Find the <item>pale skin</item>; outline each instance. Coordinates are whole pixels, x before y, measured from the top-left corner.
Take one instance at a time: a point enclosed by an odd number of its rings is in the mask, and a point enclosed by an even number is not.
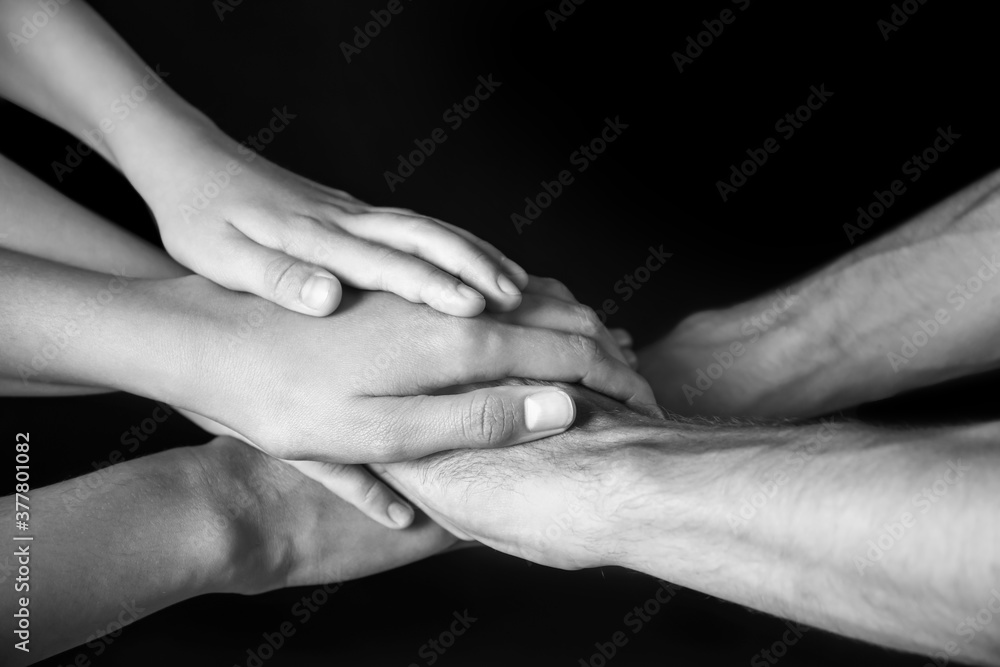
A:
[[[653,401],[647,384],[609,351],[620,344],[560,283],[532,278],[518,310],[472,318],[454,318],[386,294],[350,294],[351,305],[328,319],[309,318],[248,295],[233,293],[188,272],[157,249],[88,212],[0,157],[0,191],[3,203],[2,276],[9,286],[0,295],[6,345],[0,359],[0,390],[9,395],[67,394],[120,389],[166,402],[221,423],[230,432],[280,458],[319,461],[301,468],[382,524],[401,529],[413,519],[410,506],[355,463],[406,457],[454,446],[503,446],[567,428],[572,419],[572,403],[566,398],[564,424],[529,424],[527,399],[539,392],[503,389],[458,396],[413,396],[470,380],[521,374],[584,381],[627,400]],[[417,358],[405,353],[416,345],[425,351]],[[326,379],[310,387],[309,378]]]
[[[1000,172],[991,175],[789,288],[799,299],[754,339],[743,327],[773,306],[774,294],[726,309],[696,314],[639,355],[660,402],[676,413],[711,415],[712,420],[646,417],[588,392],[575,393],[579,427],[547,440],[505,450],[445,453],[409,463],[376,466],[398,489],[458,535],[541,563],[568,568],[622,565],[750,607],[874,643],[950,661],[997,664],[1000,655],[1000,421],[961,427],[891,429],[840,421],[821,423],[720,421],[718,415],[794,418],[820,414],[997,366],[1000,280],[983,267],[1000,251]],[[745,348],[726,372],[689,404],[682,387],[738,341]],[[944,307],[950,316],[915,354],[904,354],[903,345]],[[975,275],[982,281],[958,309],[960,289]]]
[[[96,633],[117,633],[122,623],[126,624],[196,595],[221,592],[250,595],[288,586],[320,586],[367,576],[436,554],[456,542],[454,537],[423,516],[406,530],[393,530],[374,522],[289,465],[230,438],[218,438],[201,447],[179,448],[113,466],[85,499],[75,499],[69,512],[63,495],[75,493],[74,480],[30,491],[33,542],[14,542],[14,497],[3,498],[0,515],[7,544],[30,546],[28,589],[2,595],[0,630],[8,638],[14,637],[19,597],[27,597],[30,617],[29,653],[15,648],[13,640],[0,646],[0,659],[6,666],[26,665],[93,640]],[[335,598],[336,586],[324,588]]]

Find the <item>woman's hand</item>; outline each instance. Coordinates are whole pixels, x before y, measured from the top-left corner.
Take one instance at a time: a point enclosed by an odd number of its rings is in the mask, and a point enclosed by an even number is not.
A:
[[[175,115],[158,123],[121,161],[127,176],[153,210],[166,249],[179,263],[229,289],[252,293],[293,311],[314,316],[327,316],[339,306],[343,284],[362,289],[392,292],[414,303],[425,303],[446,314],[469,317],[485,310],[508,311],[518,306],[528,275],[488,243],[459,228],[409,210],[371,206],[342,191],[315,183],[274,164],[223,134],[206,120],[189,120]]]
[[[365,453],[363,439],[354,444],[360,451],[350,456],[334,449],[300,460],[301,455],[295,451],[269,448],[248,435],[220,424],[202,415],[185,413],[209,433],[238,437],[283,459],[336,494],[354,505],[371,518],[390,528],[406,528],[414,517],[409,504],[376,478],[362,465],[350,465],[352,459],[362,463],[382,459],[385,455],[379,452]],[[495,327],[500,327],[499,320],[514,327],[536,327],[549,329],[542,337],[558,333],[576,335],[589,333],[605,353],[618,361],[606,360],[610,365],[626,359],[615,337],[597,323],[592,310],[580,305],[565,286],[555,280],[532,277],[525,291],[525,303],[514,312],[489,317]],[[439,444],[449,437],[447,420],[427,423],[427,415],[409,415],[429,429],[430,445],[442,449],[476,446],[496,446],[530,441],[549,434],[542,431],[531,431],[532,424],[515,424],[509,422],[529,418],[528,412],[533,407],[518,408],[516,392],[507,397],[506,393],[471,400],[473,407],[466,407],[460,397],[449,397],[450,405],[460,405],[463,411],[478,409],[489,413],[483,415],[459,414],[458,439],[450,444]],[[376,401],[372,405],[373,414],[360,416],[354,423],[345,415],[339,424],[322,436],[322,442],[334,443],[338,437],[360,427],[361,439],[368,430],[367,422],[389,419],[400,423],[402,413],[390,410],[391,402],[380,405]],[[527,390],[526,396],[535,395],[539,410],[567,410],[565,425],[551,430],[551,434],[562,431],[573,421],[573,403],[563,400],[563,393],[555,390],[542,391],[554,404],[547,403],[536,391]],[[404,443],[415,451],[408,454],[405,447],[395,455],[399,458],[416,458],[429,444],[419,444],[420,433],[414,433],[413,442]],[[375,365],[386,371],[396,363],[392,358],[376,355]],[[478,419],[490,432],[477,437],[469,419]],[[383,325],[372,321],[372,339],[383,333]],[[348,315],[346,311],[327,321],[326,329]],[[432,319],[446,321],[450,319],[417,307]],[[322,375],[319,379],[331,388],[330,376]],[[420,349],[425,341],[416,338],[413,348]],[[399,398],[400,410],[415,410],[404,407],[406,399]],[[454,320],[465,328],[472,323],[466,320]],[[541,412],[531,415],[532,420],[543,419]],[[271,314],[284,315],[280,310],[270,307]],[[363,301],[377,295],[362,295]],[[396,299],[391,299],[396,303],[412,308]],[[258,325],[264,327],[263,314]],[[406,354],[397,348],[395,354]],[[422,397],[433,402],[435,397]],[[388,417],[382,410],[393,412]],[[207,412],[203,406],[197,412]]]

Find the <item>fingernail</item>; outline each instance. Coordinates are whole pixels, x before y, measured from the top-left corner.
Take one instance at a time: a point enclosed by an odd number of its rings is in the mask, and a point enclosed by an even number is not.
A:
[[[524,405],[526,428],[531,432],[541,432],[568,427],[575,419],[575,405],[569,395],[559,390],[551,390],[533,394],[525,398]]]
[[[479,292],[464,284],[459,284],[455,287],[455,291],[459,296],[459,297],[465,300],[475,300],[480,301],[485,299]]]
[[[497,279],[497,284],[502,291],[509,295],[515,296],[519,296],[521,293],[517,286],[505,275],[501,274]]]
[[[324,308],[333,287],[333,279],[327,275],[317,273],[310,277],[303,286],[300,293],[300,298],[305,305],[315,310],[320,310]]]
[[[412,522],[414,514],[412,509],[402,503],[394,502],[389,505],[387,512],[389,517],[397,526],[404,527],[408,525]]]
[[[525,269],[508,258],[504,257],[501,260],[501,264],[508,274],[519,288],[524,289],[527,285],[529,281],[529,277]]]
[[[638,366],[638,357],[632,350],[628,349],[623,349],[622,352],[623,355],[628,364],[634,369]]]
[[[630,334],[624,329],[614,329],[610,331],[620,346],[632,346],[633,340]]]

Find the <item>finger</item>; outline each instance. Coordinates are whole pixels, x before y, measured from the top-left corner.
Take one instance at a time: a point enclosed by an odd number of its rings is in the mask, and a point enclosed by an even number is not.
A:
[[[482,248],[430,218],[416,215],[378,212],[367,215],[347,217],[341,224],[343,228],[359,237],[391,247],[416,256],[459,278],[466,284],[477,290],[486,298],[487,306],[494,310],[505,311],[515,309],[521,301],[521,291],[508,276],[496,258]]]
[[[454,355],[454,363],[441,369],[451,376],[454,384],[478,381],[485,382],[507,377],[522,377],[540,380],[582,383],[590,389],[628,403],[654,403],[655,399],[648,383],[624,363],[609,355],[594,338],[544,329],[499,324],[506,329],[490,331],[490,335],[479,336],[474,355],[468,353]],[[498,323],[482,320],[481,326],[496,327]]]
[[[555,387],[537,386],[501,386],[442,396],[376,397],[363,399],[367,403],[360,412],[370,418],[363,430],[368,436],[364,451],[357,455],[369,461],[386,462],[410,460],[440,451],[461,448],[492,448],[529,442],[565,431],[574,421],[576,413],[575,404],[567,393]]]
[[[209,262],[203,267],[199,267],[199,273],[223,286],[233,290],[252,293],[290,310],[308,315],[325,316],[334,311],[339,304],[342,296],[341,283],[326,269],[276,250],[260,245],[234,229],[232,234],[225,242],[226,256],[223,262]]]
[[[603,324],[594,310],[584,305],[551,297],[529,293],[525,295],[521,305],[518,309],[510,313],[495,314],[490,316],[497,320],[528,327],[544,328],[571,333],[576,333],[592,337],[598,340],[607,352],[620,361],[626,362],[626,358],[623,354],[617,342]]]
[[[411,494],[413,503],[431,519],[460,540],[477,544],[471,536],[435,510],[428,506],[418,494]],[[403,488],[402,484],[393,474],[399,464],[393,465],[391,469],[382,463],[373,463],[368,466],[376,475],[394,489],[399,490]]]
[[[522,291],[529,283],[529,274],[522,267],[506,256],[492,244],[478,237],[467,230],[447,222],[435,219],[440,224],[478,246],[497,260],[503,266],[506,273]]]
[[[622,328],[615,328],[609,330],[609,331],[619,345],[623,347],[633,347],[633,341],[632,337],[628,332],[628,331]]]
[[[637,355],[632,349],[628,348],[622,348],[621,350],[626,362],[632,370],[637,370],[639,365],[639,361]]]
[[[285,461],[307,476],[319,482],[330,491],[355,507],[368,517],[389,528],[396,529],[406,528],[413,522],[414,512],[411,506],[399,496],[387,485],[362,466],[358,465],[349,465],[312,461],[296,461]]]
[[[524,291],[530,293],[544,295],[570,302],[571,303],[578,303],[578,301],[569,289],[561,282],[553,278],[534,276],[530,276],[528,284]]]
[[[436,218],[431,218],[439,224],[480,247],[492,257],[509,269],[508,274],[521,290],[526,286],[529,278],[528,273],[520,266],[505,256],[497,247],[463,228]],[[372,210],[407,215],[420,215],[413,211],[408,209],[388,207],[377,207]]]
[[[334,236],[321,227],[317,226],[311,234],[301,234],[289,240],[289,252],[301,257],[315,261],[333,270],[344,283],[362,289],[392,292],[414,303],[424,303],[443,313],[463,317],[472,317],[482,312],[486,303],[483,296],[454,276],[408,253],[344,233]]]

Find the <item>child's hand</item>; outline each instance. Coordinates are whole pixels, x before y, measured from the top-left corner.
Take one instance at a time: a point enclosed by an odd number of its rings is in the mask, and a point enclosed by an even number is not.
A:
[[[362,289],[390,291],[414,303],[426,303],[440,312],[467,317],[479,314],[487,306],[494,311],[508,311],[517,307],[528,278],[524,270],[503,256],[496,248],[460,228],[408,210],[370,206],[341,191],[315,183],[273,164],[214,130],[205,130],[200,134],[187,131],[149,157],[159,164],[141,171],[141,178],[130,177],[154,212],[167,251],[181,264],[225,287],[257,295],[293,311],[316,316],[327,316],[339,306],[342,283]]]

